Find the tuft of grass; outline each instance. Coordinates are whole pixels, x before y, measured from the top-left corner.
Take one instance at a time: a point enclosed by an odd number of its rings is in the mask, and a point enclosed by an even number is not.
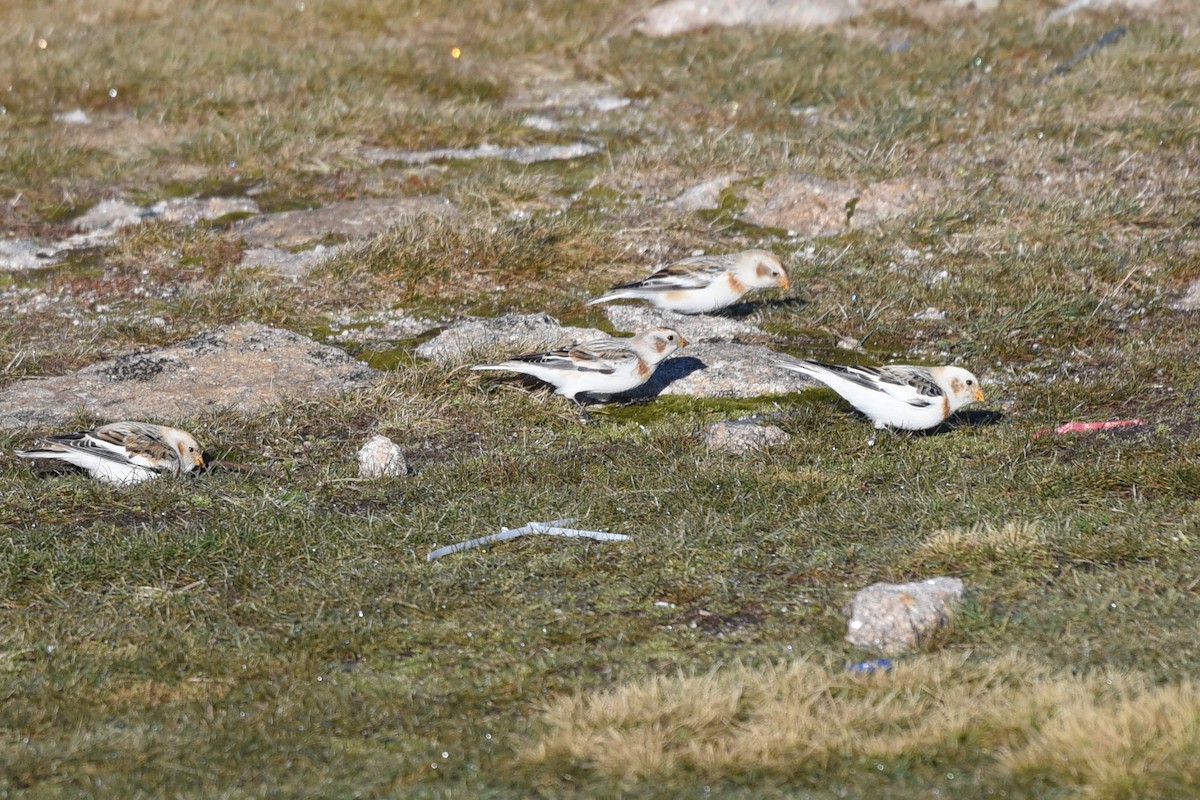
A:
[[[987,524],[965,529],[942,530],[932,535],[917,548],[917,557],[931,569],[976,574],[992,569],[1047,568],[1052,562],[1051,550],[1039,524],[1019,521],[996,526]]]
[[[513,311],[573,309],[592,291],[595,272],[605,272],[605,259],[612,249],[587,221],[560,215],[537,214],[525,219],[483,220],[472,223],[444,219],[422,218],[410,225],[351,246],[321,266],[315,276],[333,292],[351,290],[357,298],[368,287],[374,303],[399,304],[418,309],[439,309],[488,315]]]
[[[1200,686],[1188,681],[1180,685],[1121,691],[1106,701],[1074,696],[1021,745],[1001,755],[1000,766],[1016,778],[1070,788],[1097,800],[1118,800],[1122,798],[1177,798],[1195,794],[1200,788],[1200,767],[1195,756],[1200,750]]]
[[[1200,688],[1190,683],[1164,688],[1150,687],[1136,674],[1113,672],[1079,675],[1055,671],[1020,655],[988,659],[945,653],[908,660],[889,671],[863,676],[815,659],[801,659],[768,667],[727,666],[699,676],[659,677],[605,691],[571,695],[549,702],[541,712],[538,738],[519,753],[524,766],[581,775],[604,773],[628,781],[654,780],[682,773],[711,778],[767,773],[830,772],[878,760],[907,762],[917,772],[976,753],[986,777],[1020,788],[1040,782],[1085,788],[1096,797],[1167,797],[1200,789],[1200,772],[1188,764],[1200,737]]]

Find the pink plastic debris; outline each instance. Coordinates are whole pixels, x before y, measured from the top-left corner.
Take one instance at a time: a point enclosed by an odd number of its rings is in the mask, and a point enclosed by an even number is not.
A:
[[[1140,419],[1119,420],[1096,422],[1073,422],[1065,423],[1053,429],[1043,429],[1034,433],[1032,439],[1052,433],[1057,434],[1080,433],[1107,430],[1117,428],[1146,425],[1147,421]]]

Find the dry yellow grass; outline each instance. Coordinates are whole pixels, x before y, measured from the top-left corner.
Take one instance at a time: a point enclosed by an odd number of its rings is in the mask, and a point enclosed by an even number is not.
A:
[[[1106,703],[1084,696],[1064,706],[1022,747],[1000,759],[1003,768],[1015,774],[1047,776],[1060,785],[1079,787],[1086,796],[1114,800],[1121,798],[1171,798],[1193,796],[1200,787],[1200,687],[1190,681],[1179,685],[1132,692]]]
[[[1200,774],[1185,763],[1199,745],[1200,693],[1193,684],[1150,689],[1137,674],[1110,672],[1081,676],[1058,673],[1020,655],[978,662],[965,655],[940,654],[911,660],[882,675],[855,675],[836,665],[804,660],[765,668],[733,667],[694,677],[660,678],[611,691],[563,698],[544,709],[542,738],[521,755],[526,762],[590,769],[627,779],[660,778],[683,771],[715,776],[827,768],[844,759],[955,759],[973,752],[991,754],[996,777],[1035,778],[1107,798],[1129,796],[1134,787],[1145,796],[1164,789],[1155,776],[1169,776],[1170,786],[1200,787]]]
[[[924,561],[948,570],[961,571],[991,564],[1034,566],[1051,562],[1051,555],[1045,534],[1040,524],[1014,520],[999,526],[984,525],[963,529],[942,530],[935,533],[918,547],[917,555]]]

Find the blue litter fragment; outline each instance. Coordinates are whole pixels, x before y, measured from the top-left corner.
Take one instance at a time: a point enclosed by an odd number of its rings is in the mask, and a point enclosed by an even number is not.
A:
[[[879,671],[889,671],[894,667],[893,662],[889,659],[879,659],[846,664],[847,671],[856,674],[873,674]]]

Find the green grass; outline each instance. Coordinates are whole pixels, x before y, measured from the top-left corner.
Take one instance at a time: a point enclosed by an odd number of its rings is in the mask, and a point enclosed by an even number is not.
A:
[[[57,238],[94,201],[123,194],[145,203],[195,192],[246,193],[274,211],[363,197],[444,194],[462,213],[376,235],[297,283],[237,267],[243,246],[232,225],[145,225],[50,269],[0,276],[0,383],[70,371],[135,348],[160,346],[236,319],[320,332],[339,314],[400,308],[434,318],[543,310],[594,326],[604,319],[584,299],[671,256],[763,246],[783,256],[803,304],[763,304],[753,318],[797,353],[844,358],[838,339],[863,341],[869,359],[963,363],[979,373],[999,421],[935,436],[879,435],[827,392],[743,402],[672,399],[599,413],[584,427],[569,404],[393,353],[379,388],[257,412],[175,420],[221,457],[266,467],[112,490],[77,476],[41,478],[9,454],[34,432],[0,429],[0,797],[156,796],[671,797],[839,796],[1182,797],[1194,793],[1200,489],[1196,320],[1168,305],[1200,272],[1195,10],[1185,3],[1138,12],[1094,11],[1043,27],[1047,5],[1021,1],[987,14],[927,19],[907,10],[880,11],[825,32],[715,30],[659,41],[620,32],[625,4],[474,4],[469,25],[452,3],[204,3],[192,9],[142,0],[27,2],[0,9],[0,235]],[[825,743],[819,759],[679,756],[703,742],[727,745],[758,708],[769,679],[794,667],[873,708],[916,686],[886,749],[865,734]],[[934,202],[881,225],[805,242],[738,221],[738,192],[793,172],[860,186],[895,178],[930,178],[941,188]],[[844,606],[861,586],[937,574],[963,577],[969,599],[951,627],[892,673],[862,682],[840,668],[872,655],[846,645]],[[717,668],[748,686],[744,709],[707,730],[649,703],[613,733],[584,712],[607,699],[679,692]],[[604,153],[575,163],[370,165],[362,150],[575,141],[603,141]],[[636,104],[608,115],[566,114],[559,134],[523,127],[522,95],[544,74],[605,84]],[[426,563],[430,549],[509,526],[565,516],[634,537],[625,544],[526,539]],[[793,436],[788,443],[746,458],[708,452],[699,433],[708,422],[762,412]],[[403,446],[413,474],[375,482],[358,480],[354,452],[375,431]],[[730,172],[743,176],[718,213],[682,214],[659,205],[695,183]],[[1000,722],[974,691],[999,673],[1044,701]],[[1063,421],[1137,417],[1148,425],[1093,435],[1034,436]],[[1042,76],[1120,21],[1128,36],[1052,80]],[[641,736],[677,722],[664,759],[651,764]],[[918,705],[936,697],[942,718],[968,722],[930,734]],[[80,107],[94,124],[65,127],[51,115]],[[949,313],[940,321],[912,319],[931,305]]]

